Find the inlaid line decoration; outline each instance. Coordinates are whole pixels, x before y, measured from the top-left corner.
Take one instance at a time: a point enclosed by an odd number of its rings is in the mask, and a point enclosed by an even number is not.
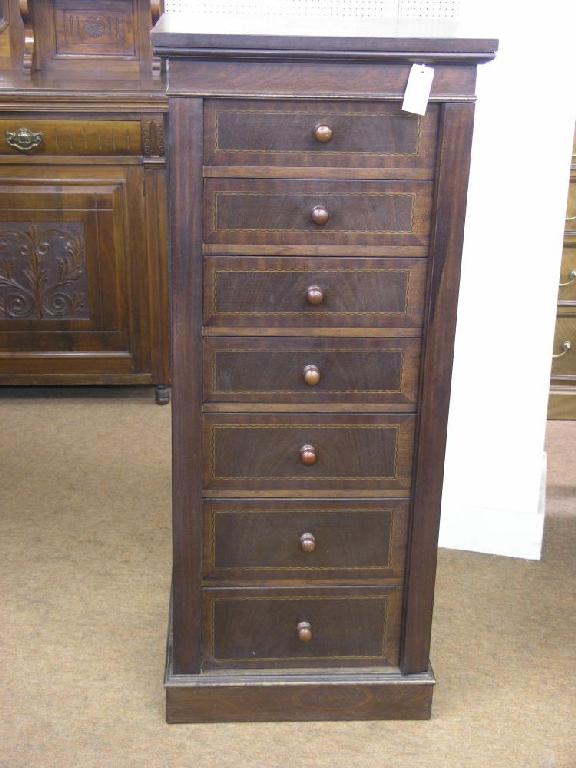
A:
[[[316,395],[318,399],[323,394],[402,394],[405,382],[405,367],[406,349],[398,348],[372,349],[365,349],[356,347],[348,348],[329,348],[314,350],[315,349],[298,348],[282,348],[278,353],[291,352],[302,353],[313,357],[317,352],[321,354],[328,353],[355,352],[365,354],[400,353],[400,384],[398,389],[328,389],[316,390],[309,388],[301,391],[312,396]],[[286,390],[275,389],[271,390],[218,390],[216,385],[217,377],[217,356],[233,353],[260,352],[265,350],[257,348],[227,348],[223,350],[209,350],[212,360],[210,368],[211,376],[211,390],[213,394],[228,395],[266,395],[297,394],[296,389]]]
[[[335,316],[339,315],[348,316],[380,315],[385,316],[389,315],[406,317],[409,313],[409,293],[412,270],[391,268],[377,269],[356,269],[344,268],[340,270],[316,268],[311,270],[296,268],[257,270],[259,269],[225,269],[215,268],[213,271],[214,277],[212,284],[211,298],[212,302],[212,315],[294,315],[309,316],[324,315]],[[233,274],[250,275],[271,274],[276,273],[296,273],[309,276],[312,280],[315,273],[340,275],[346,273],[356,273],[360,274],[375,273],[398,273],[405,274],[406,278],[404,297],[404,308],[400,311],[365,310],[361,311],[353,311],[314,309],[277,311],[273,310],[223,310],[218,308],[218,282],[220,275]]]
[[[387,514],[389,521],[389,529],[388,544],[385,562],[379,565],[357,566],[344,566],[340,565],[322,566],[289,565],[263,566],[225,566],[216,564],[216,533],[217,519],[218,515],[235,514],[296,514],[304,512],[310,514],[342,513],[343,509],[313,509],[275,510],[271,509],[253,510],[219,510],[211,507],[209,514],[209,566],[215,570],[224,571],[261,571],[265,572],[274,571],[339,571],[343,570],[350,571],[381,570],[391,567],[392,555],[392,544],[394,540],[396,515],[394,508],[385,508],[378,510],[368,508],[346,509],[345,512]]]
[[[310,117],[312,121],[334,117],[366,117],[413,120],[414,116],[384,112],[375,112],[343,111],[333,112],[327,110],[316,115],[312,111],[280,110],[270,110],[238,109],[220,111],[216,109],[213,134],[214,152],[233,153],[278,154],[290,154],[333,155],[337,156],[351,154],[381,157],[394,156],[418,156],[420,152],[421,131],[422,123],[420,116],[416,118],[416,148],[414,152],[382,152],[350,150],[329,150],[320,148],[307,150],[291,149],[265,150],[261,149],[225,148],[219,146],[219,121],[221,116],[235,114],[249,114],[274,116],[285,115],[289,117],[296,114]]]
[[[368,655],[326,655],[322,654],[302,656],[263,657],[263,656],[245,658],[228,656],[220,660],[228,662],[233,661],[244,662],[281,661],[314,661],[314,659],[347,660],[378,659],[387,659],[388,653],[387,649],[389,621],[389,605],[390,595],[359,596],[345,597],[330,597],[307,595],[299,595],[286,596],[248,597],[228,597],[222,598],[208,596],[207,601],[207,625],[208,633],[207,642],[210,653],[214,660],[218,660],[215,649],[215,605],[219,602],[233,602],[267,600],[305,600],[342,602],[364,600],[378,600],[384,602],[383,611],[383,630],[380,654]]]
[[[310,234],[314,232],[330,234],[361,234],[372,235],[395,234],[413,234],[414,230],[415,194],[406,192],[394,193],[376,192],[354,193],[347,192],[309,193],[292,194],[288,193],[253,192],[226,190],[217,190],[212,193],[214,201],[212,208],[212,227],[214,233],[223,232],[301,233]],[[223,227],[219,225],[219,199],[224,196],[231,197],[263,197],[267,198],[276,197],[286,198],[291,197],[301,199],[307,197],[319,200],[324,198],[337,197],[347,198],[354,197],[404,197],[410,199],[410,228],[406,230],[400,229],[371,230],[355,229],[339,229],[335,228],[315,230],[297,227],[280,229],[256,227]]]
[[[213,424],[208,427],[208,436],[210,463],[210,476],[214,481],[221,480],[272,480],[285,481],[292,480],[322,482],[333,480],[397,480],[397,465],[400,425],[375,425],[339,424],[303,424],[276,424],[272,425],[258,424],[227,424],[223,425]],[[234,475],[228,476],[216,475],[216,430],[223,431],[233,429],[302,429],[308,431],[315,429],[348,429],[365,430],[370,429],[395,430],[393,466],[394,475],[376,475],[348,476],[350,475],[312,477],[301,474],[297,476],[251,475]]]

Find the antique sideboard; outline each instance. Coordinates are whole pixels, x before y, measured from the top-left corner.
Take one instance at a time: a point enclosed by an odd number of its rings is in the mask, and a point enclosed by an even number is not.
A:
[[[30,60],[22,67],[19,49],[0,71],[0,385],[73,384],[155,384],[158,403],[169,401],[168,247],[164,136],[165,86],[158,71],[153,72],[149,32],[152,20],[149,0],[120,0],[113,4],[91,0],[27,0],[35,35]],[[13,20],[19,4],[9,3]]]
[[[494,57],[496,41],[456,37],[439,25],[431,38],[427,26],[357,22],[352,33],[310,23],[164,15],[151,35],[156,53],[168,62],[173,338],[173,583],[166,677],[167,717],[170,722],[408,718],[429,718],[434,679],[429,656],[438,527],[477,65]],[[425,116],[401,111],[402,99],[412,63],[434,66],[431,96]]]

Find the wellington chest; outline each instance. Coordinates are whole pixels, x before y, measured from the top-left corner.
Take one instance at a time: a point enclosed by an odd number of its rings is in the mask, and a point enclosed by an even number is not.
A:
[[[153,33],[153,43],[168,69],[173,326],[173,507],[174,567],[166,677],[167,717],[170,722],[429,718],[434,680],[429,658],[437,541],[477,63],[493,58],[497,42],[459,37],[440,26],[432,38],[417,24],[398,33],[397,24],[356,24],[353,37],[309,21],[272,23],[255,20],[164,15]],[[414,62],[435,68],[426,115],[402,111],[403,94]]]

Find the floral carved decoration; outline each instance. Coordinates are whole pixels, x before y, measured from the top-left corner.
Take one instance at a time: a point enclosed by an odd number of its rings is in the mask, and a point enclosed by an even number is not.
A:
[[[0,227],[0,319],[80,319],[89,317],[85,248],[83,227],[80,223],[60,224],[32,224],[6,223]]]

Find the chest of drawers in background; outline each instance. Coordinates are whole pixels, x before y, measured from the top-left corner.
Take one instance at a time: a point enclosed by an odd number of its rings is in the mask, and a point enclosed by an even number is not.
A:
[[[565,231],[558,299],[558,306],[552,365],[549,407],[549,418],[575,420],[576,416],[576,134],[575,136],[567,206]]]
[[[446,424],[471,133],[476,63],[494,56],[495,41],[380,38],[308,38],[208,34],[203,22],[164,18],[152,36],[159,54],[169,59],[169,112],[173,304],[174,576],[166,685],[169,722],[234,720],[428,718],[434,680],[428,658]],[[402,112],[399,98],[405,86],[414,47],[437,67],[432,100],[424,117]]]

